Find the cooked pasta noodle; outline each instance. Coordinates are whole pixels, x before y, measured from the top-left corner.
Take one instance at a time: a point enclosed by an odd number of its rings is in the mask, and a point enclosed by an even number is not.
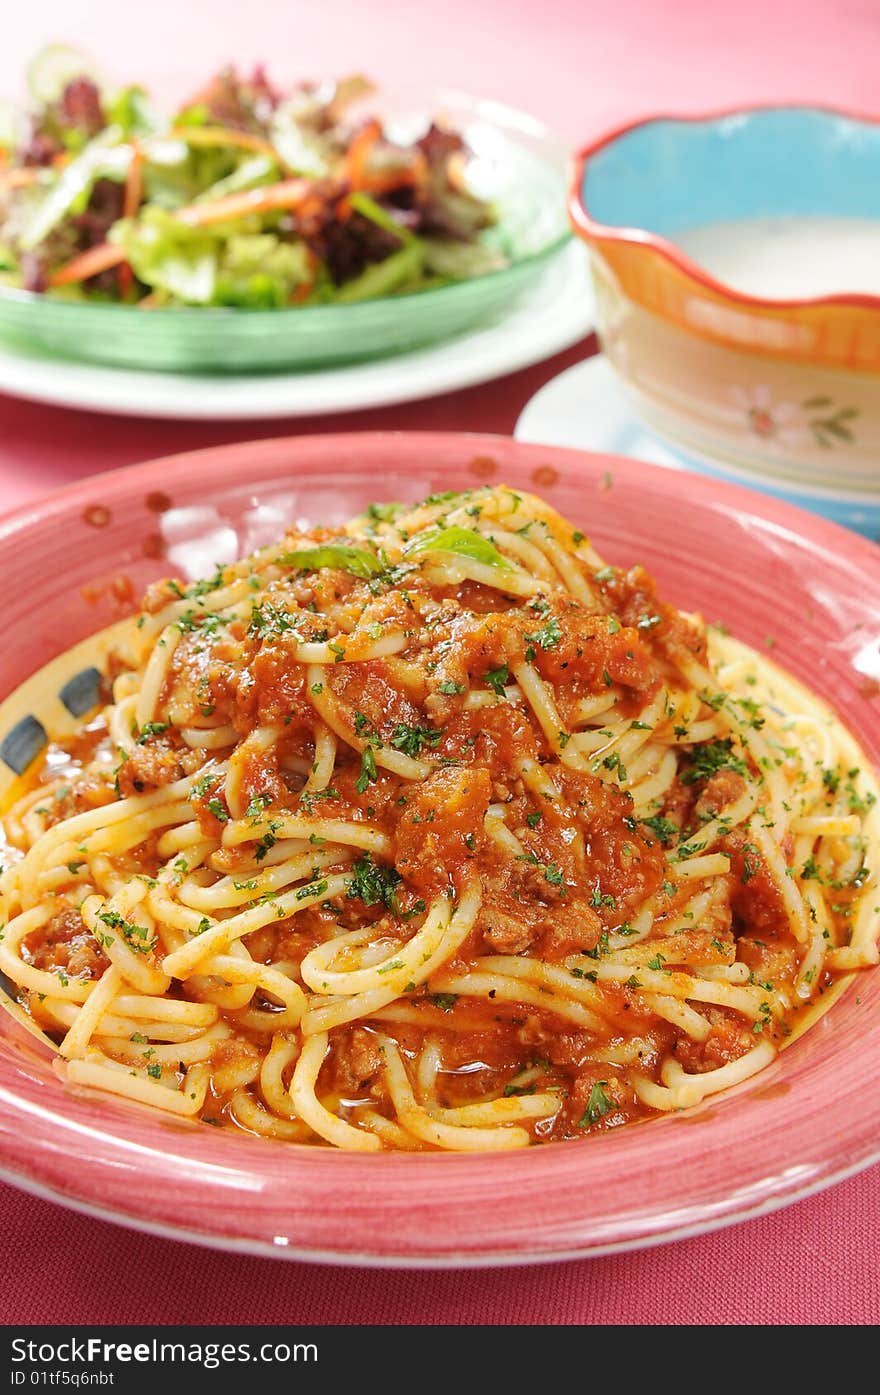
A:
[[[697,1104],[761,1072],[855,971],[878,963],[877,784],[854,740],[818,699],[759,655],[661,601],[647,573],[606,565],[583,536],[539,499],[502,487],[434,497],[415,507],[378,505],[343,529],[299,531],[198,583],[157,582],[111,655],[104,703],[17,784],[5,809],[0,968],[18,992],[16,1011],[55,1045],[71,1087],[104,1090],[164,1111],[291,1143],[359,1150],[503,1150],[574,1138]]]

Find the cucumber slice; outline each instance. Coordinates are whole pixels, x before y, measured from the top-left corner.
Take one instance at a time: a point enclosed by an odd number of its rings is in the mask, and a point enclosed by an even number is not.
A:
[[[86,53],[72,46],[57,43],[47,45],[34,56],[28,67],[26,76],[28,89],[34,101],[40,104],[48,104],[58,99],[69,82],[75,78],[85,76],[96,82],[96,73],[93,61]]]
[[[0,150],[9,150],[17,146],[21,137],[21,118],[18,109],[10,102],[0,99]]]

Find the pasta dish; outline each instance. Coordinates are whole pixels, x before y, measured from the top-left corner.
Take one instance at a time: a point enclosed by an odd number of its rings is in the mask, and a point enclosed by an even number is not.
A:
[[[377,504],[343,528],[302,529],[203,580],[156,582],[113,650],[101,706],[18,782],[5,808],[0,969],[16,988],[19,1013],[54,1043],[71,1087],[101,1089],[175,1114],[258,1135],[354,1150],[495,1150],[584,1137],[691,1106],[756,1074],[833,999],[851,971],[877,964],[877,785],[853,738],[815,696],[756,652],[661,599],[644,568],[608,565],[585,536],[537,497],[501,487],[432,496],[419,505]]]

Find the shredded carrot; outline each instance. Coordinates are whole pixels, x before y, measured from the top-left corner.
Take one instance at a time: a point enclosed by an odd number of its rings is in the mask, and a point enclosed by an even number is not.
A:
[[[418,184],[424,177],[426,170],[426,161],[421,152],[416,151],[407,163],[370,169],[369,164],[370,156],[382,134],[382,128],[378,121],[374,120],[369,122],[359,131],[350,144],[344,164],[342,177],[351,190],[379,194]]]
[[[366,167],[370,153],[382,134],[382,127],[376,119],[367,123],[353,138],[346,155],[344,169],[344,179],[354,190],[363,187],[363,181],[366,175]]]
[[[314,288],[317,278],[320,260],[310,247],[305,248],[309,271],[309,279],[295,289],[290,298],[291,304],[299,304],[306,300]]]
[[[143,152],[139,144],[134,142],[132,146],[132,155],[125,187],[123,203],[123,218],[134,218],[139,210],[143,191]]]
[[[175,217],[189,226],[206,226],[249,215],[278,209],[297,208],[314,192],[314,185],[305,179],[293,179],[224,196],[215,200],[192,204],[177,211]]]
[[[358,191],[371,194],[383,194],[405,187],[416,186],[420,181],[423,171],[423,163],[414,162],[410,165],[393,167],[364,176],[356,187]]]
[[[204,126],[200,127],[177,126],[171,129],[170,135],[183,141],[190,145],[210,148],[234,147],[268,155],[279,163],[283,163],[280,156],[273,145],[265,139],[247,132],[221,127]]]
[[[121,247],[110,243],[102,243],[76,256],[52,274],[49,279],[49,283],[52,287],[73,284],[88,279],[118,265],[125,260],[125,253]]]

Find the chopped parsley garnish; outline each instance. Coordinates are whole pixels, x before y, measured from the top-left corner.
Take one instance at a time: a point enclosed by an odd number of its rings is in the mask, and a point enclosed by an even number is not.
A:
[[[411,726],[401,722],[395,725],[391,735],[391,744],[394,748],[402,751],[407,755],[414,758],[419,756],[424,746],[436,748],[442,738],[443,730],[431,727]]]
[[[396,959],[389,963],[381,966],[375,971],[380,975],[389,973],[401,968],[404,967],[404,960]]]
[[[566,895],[564,875],[554,862],[542,863],[533,852],[529,852],[518,855],[516,860],[527,863],[544,873],[545,881],[561,888],[561,895],[564,900]]]
[[[246,816],[248,819],[259,820],[267,806],[271,801],[271,797],[266,791],[252,795],[246,810]]]
[[[325,893],[328,887],[328,883],[326,879],[314,880],[297,890],[295,898],[298,902],[312,897],[320,897]]]
[[[397,907],[396,888],[400,885],[402,878],[395,868],[376,863],[370,853],[366,853],[353,865],[353,874],[347,893],[349,898],[361,900],[366,907],[381,904],[396,914]]]
[[[339,792],[335,787],[329,786],[324,789],[316,791],[310,791],[303,789],[300,794],[300,802],[309,814],[313,811],[313,806],[316,801],[332,798],[339,798]]]
[[[354,726],[356,734],[364,738],[374,745],[382,744],[375,733],[369,718],[362,712],[358,710],[354,714]]]
[[[752,843],[746,843],[743,848],[743,868],[741,876],[741,883],[746,884],[760,871],[760,850]]]
[[[505,688],[509,680],[509,669],[506,663],[496,669],[488,671],[484,676],[484,681],[499,698],[505,696]]]
[[[445,1012],[451,1011],[458,999],[458,995],[451,993],[437,993],[429,995],[429,1001],[432,1005]]]
[[[146,744],[150,739],[163,733],[169,729],[169,723],[157,722],[147,722],[139,731],[137,738],[137,744],[142,745]]]
[[[814,855],[811,853],[801,868],[801,876],[806,880],[813,879],[822,880],[822,874],[818,863]]]
[[[649,818],[645,818],[640,821],[644,826],[652,831],[664,847],[668,847],[678,837],[679,829],[675,823],[659,814]]]
[[[277,841],[276,833],[281,825],[281,820],[270,820],[267,830],[257,842],[254,855],[257,861],[262,861]]]
[[[368,784],[377,782],[378,776],[374,753],[371,747],[367,746],[362,753],[361,771],[356,782],[355,788],[360,795],[366,791]]]
[[[617,1106],[615,1101],[607,1095],[605,1088],[608,1084],[607,1080],[594,1082],[591,1088],[586,1108],[576,1127],[582,1128],[589,1127],[595,1124]]]
[[[533,829],[541,822],[543,816],[541,812],[534,811],[526,816],[526,822],[529,827]]]
[[[253,604],[247,633],[260,639],[275,638],[286,632],[295,630],[296,622],[284,606],[277,606],[266,599],[261,605]]]
[[[466,691],[466,685],[452,680],[446,680],[438,685],[438,692],[445,695],[459,695]]]
[[[218,613],[191,609],[177,617],[174,624],[183,634],[190,633],[198,629],[210,636],[216,636],[220,628],[228,623],[228,619]],[[157,644],[162,645],[163,641],[159,640]]]
[[[525,638],[528,644],[526,656],[530,663],[535,656],[534,646],[538,645],[542,650],[547,651],[556,648],[562,639],[562,632],[555,616],[551,616],[539,630],[526,634]]]
[[[158,941],[156,936],[150,937],[150,933],[147,928],[128,921],[117,912],[105,910],[97,913],[97,918],[109,927],[121,933],[131,949],[137,953],[146,954],[152,950]]]
[[[367,517],[376,522],[391,522],[401,510],[405,508],[404,503],[394,502],[386,503],[371,503],[366,510]]]
[[[229,813],[224,803],[220,798],[215,796],[210,799],[206,802],[206,808],[219,822],[224,823],[228,822],[230,817]]]
[[[597,885],[591,894],[590,903],[594,908],[606,908],[613,909],[616,905],[616,901],[613,895],[606,893],[602,893]]]
[[[602,766],[610,771],[616,770],[618,782],[623,785],[627,780],[627,770],[618,753],[613,752],[602,760]]]
[[[743,776],[747,774],[746,762],[733,751],[733,743],[729,737],[696,746],[692,753],[690,766],[681,776],[682,784],[689,785],[708,779],[722,769],[729,769]]]

